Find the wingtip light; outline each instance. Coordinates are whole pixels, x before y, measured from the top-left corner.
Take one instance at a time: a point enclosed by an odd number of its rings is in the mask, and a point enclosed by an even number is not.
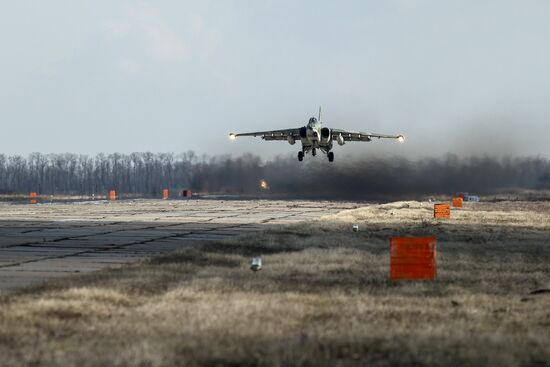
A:
[[[397,139],[399,143],[404,143],[405,139],[405,136],[403,135],[399,135]]]
[[[230,133],[229,135],[229,139],[231,140],[235,140],[236,138],[236,134],[234,133]]]

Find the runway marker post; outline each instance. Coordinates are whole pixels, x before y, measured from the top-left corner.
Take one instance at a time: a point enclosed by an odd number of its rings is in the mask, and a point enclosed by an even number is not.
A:
[[[459,196],[452,198],[452,206],[456,208],[462,208],[463,206],[463,198]]]
[[[110,192],[109,190],[109,200],[114,201],[116,200],[116,192],[115,190],[111,190]]]
[[[163,189],[162,195],[162,199],[164,200],[168,200],[169,196],[169,190],[167,189]]]
[[[434,218],[439,219],[450,219],[450,204],[439,203],[438,204],[434,204]]]
[[[390,241],[390,278],[392,281],[401,280],[431,280],[435,279],[437,270],[436,263],[436,237],[393,237]]]
[[[30,200],[31,205],[32,204],[36,204],[37,202],[37,193],[35,192],[30,192],[29,196]]]

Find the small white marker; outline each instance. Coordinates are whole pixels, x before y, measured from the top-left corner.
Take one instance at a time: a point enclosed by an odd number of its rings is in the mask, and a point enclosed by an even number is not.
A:
[[[253,271],[258,271],[262,269],[262,261],[260,257],[254,257],[252,260],[252,262],[250,268]]]
[[[358,232],[359,228],[358,224],[353,224],[352,228],[353,230],[353,232]]]

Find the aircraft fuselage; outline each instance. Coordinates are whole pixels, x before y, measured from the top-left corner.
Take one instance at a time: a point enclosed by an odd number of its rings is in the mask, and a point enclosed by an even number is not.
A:
[[[332,142],[330,138],[330,133],[328,129],[324,136],[322,134],[324,130],[321,122],[314,117],[310,117],[308,124],[300,129],[300,135],[302,146],[302,150],[305,154],[310,151],[315,152],[315,149],[319,149],[327,153],[332,149]]]

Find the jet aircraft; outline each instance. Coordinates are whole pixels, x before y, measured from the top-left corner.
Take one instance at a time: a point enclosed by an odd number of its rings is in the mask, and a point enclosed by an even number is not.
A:
[[[324,127],[321,121],[321,108],[319,108],[319,118],[311,117],[306,125],[302,127],[278,130],[264,131],[245,133],[229,133],[231,141],[241,136],[251,136],[256,137],[260,136],[263,140],[270,141],[286,141],[293,146],[298,140],[302,145],[302,149],[298,153],[298,160],[303,161],[305,154],[311,152],[312,156],[316,156],[317,149],[326,154],[330,162],[334,162],[334,153],[331,151],[333,147],[333,142],[336,141],[338,145],[342,146],[348,141],[370,142],[374,138],[378,138],[395,139],[402,143],[405,139],[403,135],[391,135],[361,132],[355,132],[339,129]]]

